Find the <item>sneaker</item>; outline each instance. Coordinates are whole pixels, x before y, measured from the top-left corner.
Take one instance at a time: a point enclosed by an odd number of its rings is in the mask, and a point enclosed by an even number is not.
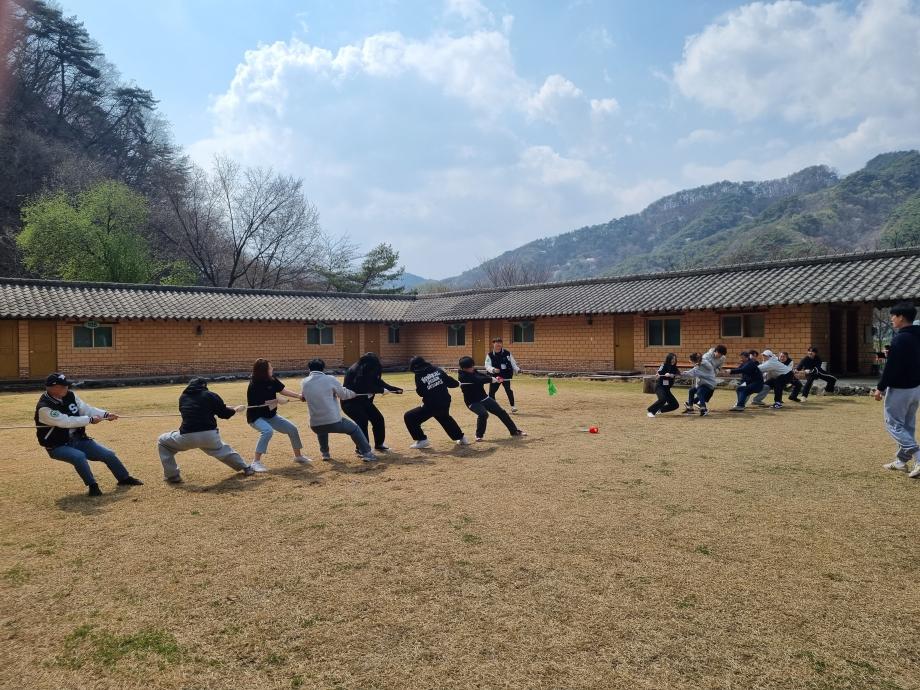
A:
[[[906,475],[910,478],[916,478],[920,477],[920,460],[915,460],[913,469]]]
[[[519,429],[517,430],[510,435],[513,437],[522,437],[527,436],[527,432]]]
[[[647,412],[647,417],[652,418],[653,418],[657,415],[656,414],[651,412]]]
[[[379,460],[378,456],[372,452],[370,452],[361,456],[364,463],[375,462]]]
[[[710,413],[707,407],[701,407],[699,413],[700,416],[706,416]]]
[[[140,486],[144,483],[140,480],[131,476],[129,476],[124,479],[118,481],[117,484],[123,486]]]
[[[408,447],[415,449],[421,449],[430,447],[431,445],[430,441],[426,438],[414,442]]]
[[[783,407],[783,403],[779,402],[775,402],[772,406],[773,409],[780,409]]]
[[[483,437],[477,437],[479,436],[475,437],[474,442],[481,442],[483,441]]]
[[[800,403],[804,401],[803,400],[799,398],[794,396],[790,396],[789,399],[791,401]]]
[[[89,485],[88,492],[88,496],[93,497],[98,497],[103,495],[97,483],[92,483],[94,484]]]
[[[459,446],[463,446],[470,445],[471,443],[468,438],[464,435],[463,436],[455,442]]]
[[[253,465],[249,465],[242,469],[242,473],[244,477],[253,476],[256,472],[256,470],[251,466]]]
[[[684,408],[685,408],[682,414],[694,414],[694,406],[685,403]]]
[[[804,403],[806,403],[808,399],[808,397],[807,396],[803,396],[801,399],[797,399],[797,402]]]
[[[331,461],[332,459],[331,454],[328,452],[322,452],[322,460],[325,461]]]
[[[268,468],[263,465],[260,461],[253,461],[249,466],[253,472],[258,473],[263,473],[268,471]]]
[[[511,412],[513,413],[517,413],[519,409],[514,406],[511,407]]]
[[[903,471],[907,471],[907,463],[899,459],[897,459],[889,463],[883,465],[883,468],[890,470]]]
[[[183,483],[182,477],[178,474],[170,477],[164,477],[164,481],[168,483],[175,484]]]
[[[294,456],[293,461],[299,464],[307,464],[312,463],[312,460],[308,457],[300,455],[301,456]]]
[[[729,409],[729,411],[736,412],[741,412],[745,411],[745,407],[737,405]]]
[[[374,447],[375,452],[381,452],[385,453],[389,451],[390,447],[385,444],[381,444]]]

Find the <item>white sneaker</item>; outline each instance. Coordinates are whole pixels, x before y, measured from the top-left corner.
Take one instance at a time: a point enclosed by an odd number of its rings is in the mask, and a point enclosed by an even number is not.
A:
[[[309,457],[303,456],[294,456],[293,461],[299,464],[305,464],[312,463],[312,461]]]
[[[426,438],[421,440],[416,441],[409,446],[410,448],[417,449],[421,449],[430,447],[431,445],[430,441]]]
[[[268,468],[263,465],[260,461],[253,461],[250,466],[253,471],[257,473],[264,473],[268,471]]]
[[[517,413],[519,409],[513,406],[511,408],[511,412],[513,413]]]
[[[920,477],[920,459],[914,459],[914,466],[912,470],[908,474],[908,478],[916,478]]]
[[[889,463],[883,465],[883,468],[890,470],[901,471],[907,471],[907,463],[899,459],[897,459]]]
[[[475,437],[475,442],[482,442],[484,438],[476,436],[478,437]]]
[[[458,440],[456,442],[457,445],[462,446],[470,445],[471,443],[468,438],[464,435]]]
[[[655,413],[648,412],[647,415],[648,418],[653,418],[656,416]]]

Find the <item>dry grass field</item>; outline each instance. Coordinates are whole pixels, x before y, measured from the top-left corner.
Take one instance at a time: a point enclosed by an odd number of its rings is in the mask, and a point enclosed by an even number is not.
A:
[[[717,392],[711,417],[644,417],[650,398],[631,385],[558,380],[559,395],[548,397],[544,380],[515,380],[526,439],[513,441],[493,419],[485,443],[458,449],[430,422],[431,451],[412,451],[400,415],[418,399],[412,394],[381,399],[394,451],[376,466],[363,466],[342,437],[333,437],[334,463],[321,463],[301,405],[288,405],[282,412],[300,425],[314,465],[292,464],[286,438],[277,434],[266,457],[271,473],[244,479],[196,450],[180,455],[185,484],[164,485],[155,449],[157,434],[175,427],[172,419],[123,420],[92,427],[94,437],[115,449],[144,486],[118,491],[104,466],[93,463],[106,496],[90,500],[72,467],[51,460],[36,446],[33,431],[2,431],[0,578],[1,686],[7,688],[920,688],[920,547],[916,536],[920,483],[881,469],[893,447],[882,427],[880,404],[867,398],[815,397],[806,406],[729,415],[730,393]],[[173,412],[181,386],[85,391],[87,401],[123,414]],[[2,394],[0,426],[30,421],[35,394]],[[222,423],[224,438],[249,457],[258,435],[238,418]],[[213,385],[229,403],[243,401],[244,382]],[[454,414],[472,437],[474,419],[455,394]],[[578,431],[593,423],[601,429],[597,436]],[[408,376],[387,377],[408,386]]]

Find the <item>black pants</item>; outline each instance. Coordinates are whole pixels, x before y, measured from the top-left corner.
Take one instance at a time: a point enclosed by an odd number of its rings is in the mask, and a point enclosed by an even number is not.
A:
[[[372,427],[375,448],[379,449],[384,445],[386,432],[385,425],[385,420],[382,414],[374,404],[371,398],[362,397],[353,399],[342,401],[341,406],[346,415],[354,421],[364,434],[366,438],[370,439],[368,432],[368,424]]]
[[[807,398],[809,395],[814,381],[819,378],[827,383],[826,392],[834,392],[837,381],[837,378],[824,371],[819,367],[816,368],[812,369],[807,378],[802,392],[802,396]]]
[[[690,388],[691,394],[688,400],[688,405],[692,405],[695,401],[700,407],[707,405],[714,393],[714,389],[704,383],[699,386]]]
[[[655,389],[657,400],[648,408],[648,412],[655,414],[660,412],[664,413],[672,411],[676,409],[680,406],[672,391],[670,386],[665,386],[657,385]]]
[[[457,423],[450,414],[449,407],[434,409],[422,405],[406,412],[404,418],[406,426],[413,440],[423,440],[427,438],[421,426],[424,422],[432,418],[439,422],[443,429],[452,440],[459,440],[464,434]]]
[[[508,413],[490,396],[481,401],[468,406],[470,410],[474,412],[478,416],[476,430],[476,438],[482,438],[485,433],[490,412],[500,419],[512,435],[516,434],[518,430],[514,422]]]
[[[499,386],[501,386],[505,389],[509,402],[512,407],[515,407],[514,394],[511,387],[511,379],[504,379],[501,384],[497,383],[491,383],[489,387],[489,397],[495,399]]]
[[[802,383],[795,376],[794,371],[779,377],[773,382],[774,394],[774,398],[775,402],[782,402],[782,395],[787,385],[791,385],[790,399],[796,399],[802,389]]]

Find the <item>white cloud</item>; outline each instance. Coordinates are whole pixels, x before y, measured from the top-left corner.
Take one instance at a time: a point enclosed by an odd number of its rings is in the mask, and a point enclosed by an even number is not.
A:
[[[558,74],[553,74],[546,78],[545,82],[537,92],[527,98],[525,108],[529,116],[535,118],[542,118],[552,121],[557,118],[560,106],[567,101],[578,99],[582,96],[582,91],[572,82]]]
[[[494,15],[478,0],[446,0],[445,5],[445,15],[450,16],[457,16],[472,27],[477,28],[483,26],[492,26],[495,21]]]
[[[766,143],[748,142],[748,149],[726,162],[713,164],[684,163],[683,177],[695,185],[722,179],[762,179],[786,175],[808,165],[826,164],[848,173],[879,152],[920,146],[920,16],[917,5],[909,0],[867,0],[854,6],[840,2],[809,4],[795,0],[781,0],[772,3],[756,2],[731,11],[685,42],[682,60],[673,67],[671,83],[678,93],[708,108],[728,111],[742,122],[758,122],[769,137]],[[679,148],[699,143],[718,144],[724,135],[703,127],[677,141]]]
[[[590,103],[592,114],[598,116],[608,115],[616,113],[619,109],[619,104],[617,100],[613,98],[605,98],[603,99],[591,99]]]
[[[752,3],[731,12],[686,41],[682,61],[673,67],[674,84],[683,95],[710,107],[729,110],[743,120],[775,115],[791,122],[825,124],[847,118],[862,118],[881,113],[895,115],[909,109],[915,111],[920,100],[920,18],[910,0],[872,0],[859,4],[851,14],[842,3],[810,5],[794,0],[782,0],[772,3]]]

